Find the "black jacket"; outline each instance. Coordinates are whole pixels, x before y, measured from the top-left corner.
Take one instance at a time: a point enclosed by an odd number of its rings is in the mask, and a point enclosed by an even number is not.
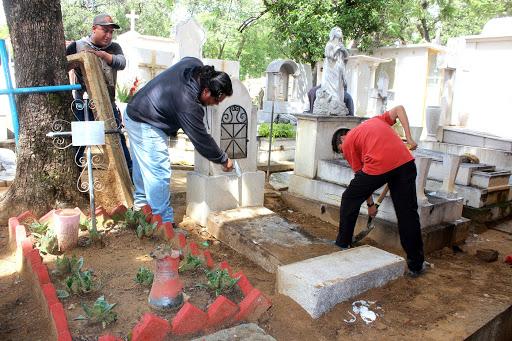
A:
[[[204,65],[198,58],[187,57],[158,75],[137,92],[127,107],[127,113],[130,118],[135,121],[149,124],[164,131],[168,135],[174,135],[181,127],[188,136],[196,149],[202,156],[215,163],[223,163],[227,161],[227,154],[221,150],[212,137],[207,131],[203,121],[205,109],[199,100],[200,92],[200,87],[198,83],[192,76],[194,69]]]

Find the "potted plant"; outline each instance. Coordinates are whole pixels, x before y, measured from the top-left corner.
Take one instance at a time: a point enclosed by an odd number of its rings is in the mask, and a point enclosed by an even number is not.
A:
[[[127,105],[132,98],[139,89],[140,85],[140,80],[136,77],[134,81],[129,87],[127,86],[123,86],[117,85],[117,92],[116,90],[118,100],[118,104],[119,110],[120,110],[122,114],[126,108]]]

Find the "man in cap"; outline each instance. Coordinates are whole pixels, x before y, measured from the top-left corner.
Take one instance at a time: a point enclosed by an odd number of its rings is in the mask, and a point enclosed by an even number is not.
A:
[[[115,95],[117,71],[125,69],[126,61],[121,46],[112,40],[114,30],[121,28],[113,20],[111,16],[107,14],[100,14],[94,17],[91,35],[70,43],[66,49],[66,55],[74,54],[83,51],[95,54],[100,60],[115,118],[119,126],[121,119],[119,111],[115,103]],[[74,70],[78,83],[82,85],[82,90],[75,91],[74,95],[75,99],[82,99],[85,89],[85,84],[80,69]],[[126,145],[126,139],[122,133],[120,136],[124,154],[131,174],[132,163],[129,152]],[[84,120],[84,113],[83,111],[75,113],[79,120]],[[83,146],[77,154],[77,158],[78,164],[83,152]]]

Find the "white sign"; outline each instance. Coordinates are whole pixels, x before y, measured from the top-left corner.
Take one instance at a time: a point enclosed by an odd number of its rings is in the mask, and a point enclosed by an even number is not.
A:
[[[105,126],[104,121],[75,121],[71,123],[72,139],[72,146],[80,146],[105,145]]]

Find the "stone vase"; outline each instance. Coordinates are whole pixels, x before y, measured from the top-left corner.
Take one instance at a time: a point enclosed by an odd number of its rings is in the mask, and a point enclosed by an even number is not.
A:
[[[439,106],[427,106],[426,111],[426,124],[427,132],[426,141],[437,141],[437,130],[439,126],[441,113],[441,107]]]
[[[74,209],[60,209],[54,211],[53,215],[54,229],[58,242],[59,250],[64,252],[65,251],[70,250],[77,246],[79,234],[80,212]]]

